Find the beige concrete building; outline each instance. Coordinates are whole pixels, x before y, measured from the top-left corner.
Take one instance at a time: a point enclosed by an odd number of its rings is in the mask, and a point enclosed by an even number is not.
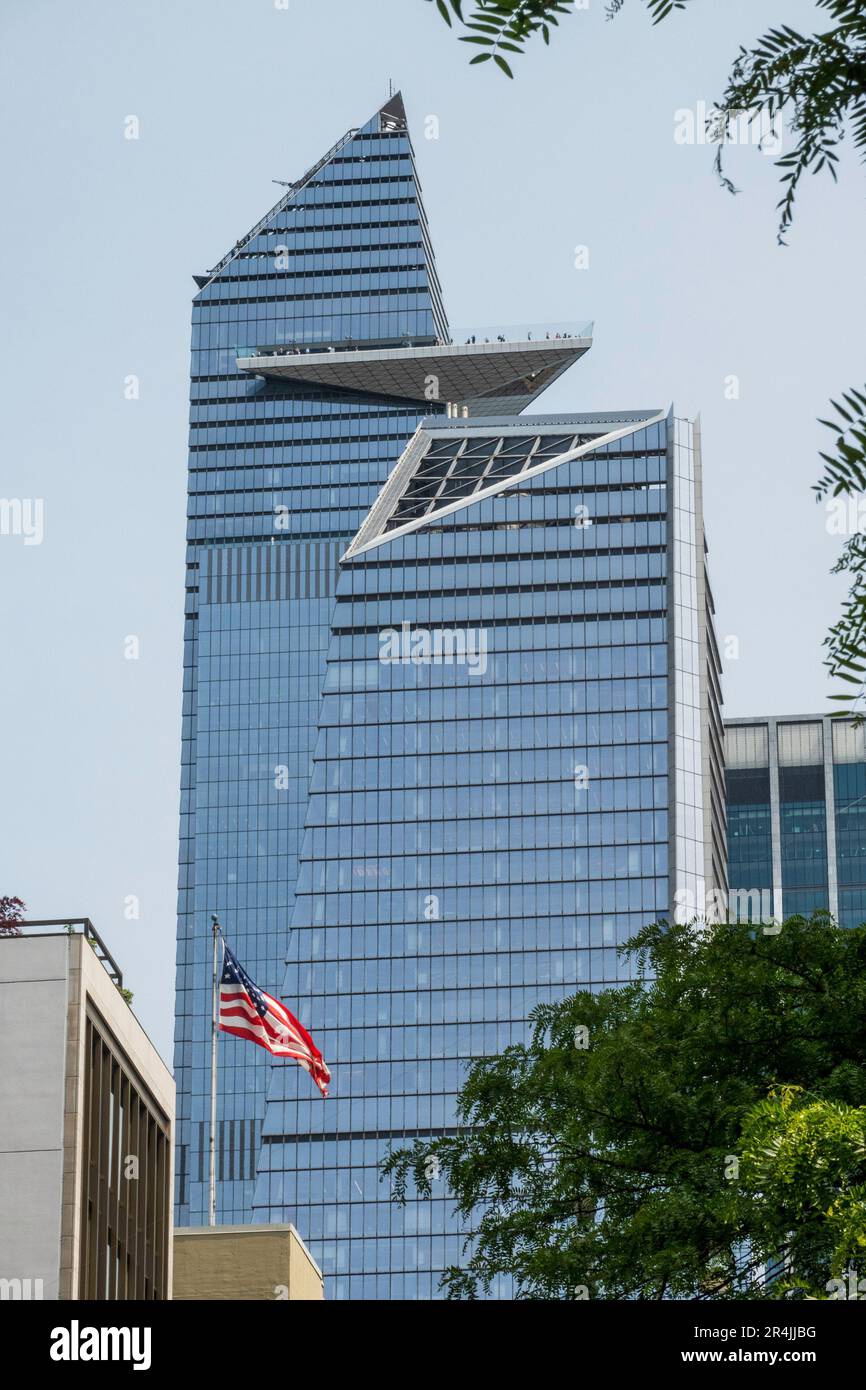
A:
[[[0,1298],[91,1299],[168,1299],[172,1294],[172,1151],[175,1097],[174,1080],[124,998],[120,971],[87,919],[71,923],[24,923],[22,934],[0,940]]]
[[[323,1276],[294,1227],[289,1224],[176,1228],[174,1236],[174,1298],[196,1300],[272,1300],[307,1301],[324,1299]]]

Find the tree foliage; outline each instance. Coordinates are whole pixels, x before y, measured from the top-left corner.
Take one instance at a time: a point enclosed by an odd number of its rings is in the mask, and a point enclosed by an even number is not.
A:
[[[829,650],[826,662],[831,674],[853,688],[830,698],[849,704],[849,709],[862,721],[866,672],[866,540],[858,524],[844,546],[833,572],[848,572],[852,577],[851,587],[840,618],[824,641]],[[826,470],[814,489],[819,502],[827,497],[852,499],[866,492],[866,388],[852,388],[842,396],[843,403],[831,402],[836,417],[820,422],[835,435],[835,453],[821,452]]]
[[[776,161],[781,177],[779,239],[783,240],[792,223],[796,195],[804,175],[826,171],[836,180],[840,145],[849,131],[862,160],[866,160],[866,13],[862,0],[816,0],[818,7],[829,13],[833,27],[806,36],[786,25],[769,30],[751,49],[740,47],[719,106],[724,111],[753,113],[774,122],[784,120],[796,143]],[[720,173],[723,146],[716,157]]]
[[[750,1209],[749,1233],[752,1250],[781,1265],[774,1293],[826,1299],[851,1296],[849,1275],[861,1275],[866,1257],[866,1109],[812,1095],[799,1086],[778,1087],[748,1113],[743,1124],[737,1201]],[[785,1250],[784,1260],[776,1261],[779,1250]]]
[[[22,921],[26,910],[26,905],[18,896],[1,896],[0,901],[0,936],[21,935],[19,924]]]
[[[545,44],[550,43],[552,29],[558,26],[560,18],[575,13],[574,0],[427,0],[435,5],[449,27],[453,27],[452,14],[470,33],[461,35],[461,41],[480,48],[469,63],[478,64],[493,60],[510,79],[514,72],[504,54],[521,54],[528,39],[540,34]],[[676,9],[683,9],[690,0],[644,0],[655,24]],[[605,13],[611,18],[622,8],[625,0],[609,0]]]
[[[472,1298],[510,1276],[522,1298],[752,1298],[765,1296],[765,1257],[795,1260],[802,1287],[822,1288],[854,1240],[824,1221],[795,1165],[788,1206],[776,1194],[772,1205],[761,1197],[761,1148],[771,1128],[767,1094],[779,1086],[802,1087],[817,1104],[863,1107],[866,1097],[866,927],[842,932],[825,913],[809,919],[791,918],[776,936],[746,925],[722,924],[699,933],[687,926],[656,924],[642,930],[624,950],[638,963],[636,982],[596,993],[586,991],[533,1011],[530,1041],[471,1064],[458,1100],[459,1132],[391,1152],[382,1165],[398,1203],[416,1192],[428,1197],[443,1180],[456,1209],[474,1232],[462,1266],[448,1270],[443,1283],[450,1298]],[[784,1223],[798,1201],[804,1211],[810,1199],[816,1213],[809,1240],[791,1245]],[[866,1226],[849,1203],[838,1222],[850,1220],[857,1239],[866,1239]]]
[[[804,175],[825,170],[837,178],[838,148],[849,131],[862,158],[866,160],[866,9],[862,0],[816,0],[817,7],[828,14],[831,26],[807,35],[785,25],[769,29],[751,48],[741,47],[733,62],[727,84],[710,120],[711,132],[724,131],[718,114],[747,113],[773,122],[784,119],[795,138],[795,147],[777,160],[782,182],[779,234],[782,239],[792,223],[796,194]],[[450,27],[455,17],[468,32],[460,40],[481,50],[470,60],[474,65],[492,60],[511,78],[514,73],[504,54],[522,54],[528,40],[539,34],[547,44],[561,17],[575,13],[574,5],[565,0],[427,0],[434,3]],[[656,25],[676,10],[684,10],[691,0],[642,0]],[[608,0],[607,13],[610,19],[622,11],[627,0]],[[722,173],[723,134],[720,138],[716,164],[728,189],[736,191]]]

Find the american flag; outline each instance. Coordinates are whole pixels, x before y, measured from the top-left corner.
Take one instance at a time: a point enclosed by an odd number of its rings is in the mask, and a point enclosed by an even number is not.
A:
[[[281,1002],[260,989],[247,974],[230,949],[225,945],[219,1000],[219,1030],[261,1045],[274,1055],[294,1058],[309,1072],[325,1098],[328,1094],[330,1073],[321,1053],[306,1030]]]

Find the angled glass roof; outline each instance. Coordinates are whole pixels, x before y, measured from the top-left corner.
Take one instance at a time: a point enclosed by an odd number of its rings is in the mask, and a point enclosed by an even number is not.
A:
[[[663,419],[665,413],[652,410],[608,415],[537,416],[518,422],[503,417],[471,423],[466,420],[447,425],[432,416],[417,429],[342,559],[348,560],[405,532],[418,529],[447,514],[504,491],[553,468],[619,440]]]
[[[593,439],[595,434],[564,434],[468,437],[429,437],[429,446],[416,466],[411,479],[382,530],[387,532],[426,516],[455,501],[467,499],[496,483],[518,477],[526,470],[568,452]]]

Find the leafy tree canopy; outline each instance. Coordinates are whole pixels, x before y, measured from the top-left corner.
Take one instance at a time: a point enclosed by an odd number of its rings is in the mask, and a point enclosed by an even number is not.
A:
[[[738,1179],[734,1189],[734,1205],[748,1211],[749,1238],[753,1249],[780,1266],[775,1294],[837,1299],[866,1296],[866,1280],[861,1280],[866,1252],[866,1109],[814,1096],[799,1087],[779,1087],[747,1113],[742,1127]]]
[[[639,978],[629,985],[576,995],[533,1011],[531,1040],[471,1064],[458,1101],[459,1132],[393,1152],[382,1163],[398,1203],[414,1189],[428,1197],[443,1180],[458,1212],[475,1233],[462,1268],[450,1268],[443,1281],[449,1297],[473,1298],[507,1275],[526,1298],[766,1298],[765,1260],[776,1258],[794,1288],[820,1290],[848,1259],[866,1274],[866,1219],[859,1189],[866,1172],[856,1138],[866,1100],[866,928],[841,931],[826,914],[788,920],[776,936],[747,925],[725,924],[703,930],[661,923],[646,927],[622,950],[636,962]],[[817,1179],[801,1156],[820,1141],[827,1164]],[[826,1204],[834,1183],[842,1195],[831,1219]],[[780,1159],[774,1167],[764,1152],[775,1143]]]

